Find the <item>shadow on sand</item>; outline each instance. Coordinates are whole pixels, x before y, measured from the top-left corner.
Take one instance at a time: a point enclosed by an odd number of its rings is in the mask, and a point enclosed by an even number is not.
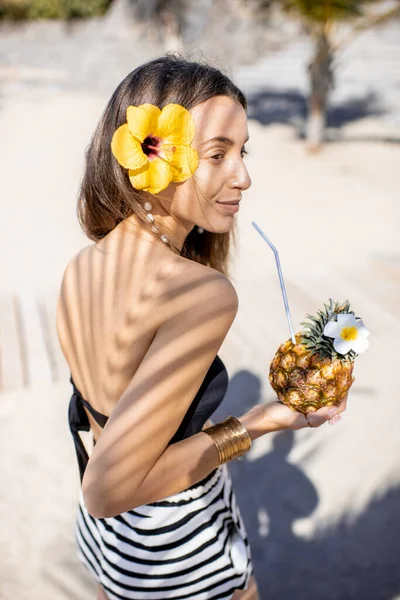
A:
[[[263,125],[280,124],[292,124],[299,138],[305,138],[305,123],[308,113],[306,96],[295,89],[288,89],[280,90],[267,88],[248,95],[248,116]],[[328,106],[326,127],[330,130],[327,136],[329,141],[341,141],[340,130],[347,125],[367,117],[381,117],[386,113],[380,104],[378,95],[372,92],[361,98],[355,98],[338,105]],[[352,136],[346,135],[346,140],[357,141],[383,141],[391,143],[400,143],[400,136]]]
[[[298,600],[392,600],[400,591],[400,573],[398,562],[400,551],[399,521],[400,517],[400,487],[388,491],[381,497],[373,500],[365,511],[351,522],[345,517],[336,525],[318,532],[314,538],[307,540],[296,536],[291,529],[295,519],[311,516],[318,504],[319,498],[316,487],[299,467],[288,462],[287,458],[294,441],[294,431],[288,430],[274,436],[272,451],[256,460],[229,463],[238,502],[247,528],[252,550],[256,576],[262,600],[287,600],[291,598]],[[213,416],[214,423],[224,419],[230,414],[240,415],[260,400],[260,379],[248,371],[240,371],[232,377],[225,401]]]

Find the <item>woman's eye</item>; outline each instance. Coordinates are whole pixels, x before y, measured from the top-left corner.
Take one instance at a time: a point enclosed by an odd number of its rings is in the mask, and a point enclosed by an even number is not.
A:
[[[215,160],[219,160],[225,157],[223,153],[217,153],[219,154],[212,155],[211,158]],[[241,151],[241,156],[243,159],[244,155],[248,154],[247,150],[243,148]]]

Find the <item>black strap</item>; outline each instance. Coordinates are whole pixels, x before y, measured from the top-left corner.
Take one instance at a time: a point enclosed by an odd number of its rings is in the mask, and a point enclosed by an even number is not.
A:
[[[81,431],[90,431],[90,425],[88,417],[83,407],[84,405],[93,416],[97,423],[102,427],[104,427],[108,419],[108,417],[100,413],[91,407],[89,403],[85,401],[70,376],[70,381],[73,387],[73,393],[70,399],[68,413],[69,426],[74,440],[80,474],[81,482],[82,482],[84,472],[89,459],[85,448],[78,432]]]

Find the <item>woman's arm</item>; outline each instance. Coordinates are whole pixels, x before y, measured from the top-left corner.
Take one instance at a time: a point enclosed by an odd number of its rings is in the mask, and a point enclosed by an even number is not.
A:
[[[202,432],[168,448],[169,440],[173,437],[197,392],[229,329],[237,312],[238,302],[236,291],[228,279],[215,270],[197,265],[171,281],[159,307],[163,317],[162,323],[137,371],[113,410],[88,462],[82,484],[83,497],[88,510],[93,516],[102,517],[119,514],[143,503],[143,498],[165,497],[200,480],[218,465],[217,453],[210,437]]]
[[[219,463],[217,448],[209,435],[199,432],[199,433],[169,446],[155,464],[135,494],[135,506],[131,506],[131,508],[159,500],[180,492],[201,480],[217,467]],[[268,408],[260,405],[260,411],[247,413],[238,419],[246,428],[252,440],[276,429],[274,423],[268,419]],[[105,516],[115,516],[110,514]]]
[[[196,266],[190,278],[179,276],[160,306],[163,316],[162,323],[137,371],[112,412],[94,448],[86,468],[82,484],[83,497],[89,513],[96,517],[111,517],[144,504],[162,499],[187,488],[205,477],[218,466],[218,453],[211,437],[202,432],[169,446],[169,442],[177,430],[194,398],[234,319],[238,306],[237,294],[229,280],[215,270]],[[304,416],[277,402],[266,405],[257,405],[239,418],[253,439],[270,432],[287,428],[298,429],[307,425]],[[321,425],[328,417],[328,409],[324,408],[312,414],[313,426]]]
[[[218,454],[214,443],[208,435],[201,432],[168,447],[146,477],[135,496],[136,504],[131,508],[159,500],[182,491],[201,480],[218,466]],[[303,414],[296,412],[276,401],[268,404],[257,405],[238,418],[248,431],[252,441],[268,433],[280,431],[289,428],[297,430],[308,426]],[[346,409],[346,399],[337,407],[328,407],[320,409],[312,414],[313,427],[317,427],[323,424],[335,414],[339,414]],[[211,426],[211,420],[205,424]],[[114,516],[114,514],[107,514],[106,516]]]

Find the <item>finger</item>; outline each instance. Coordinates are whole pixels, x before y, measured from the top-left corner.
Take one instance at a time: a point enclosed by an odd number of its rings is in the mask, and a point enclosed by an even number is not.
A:
[[[337,405],[330,406],[324,407],[316,411],[316,414],[321,415],[321,416],[326,418],[326,420],[331,418],[343,412],[346,410],[347,402],[347,394],[346,397]]]
[[[323,407],[314,412],[307,413],[307,419],[311,427],[318,427],[334,418],[338,415],[340,411],[338,406],[326,406],[328,407]]]
[[[306,418],[310,427],[318,427],[323,424],[327,421],[332,425],[338,423],[340,420],[340,414],[346,410],[347,405],[347,401],[348,395],[346,394],[342,401],[337,406],[331,406],[323,407],[314,412],[308,412]]]
[[[341,419],[341,415],[339,414],[337,415],[328,420],[329,425],[334,425],[338,423]]]
[[[315,428],[319,427],[327,422],[331,425],[333,425],[337,423],[341,420],[341,416],[342,415],[338,414],[330,418],[328,417],[318,417],[317,418],[316,413],[310,413],[307,415],[307,419],[310,427]]]
[[[338,414],[337,407],[333,406],[325,406],[322,408],[320,408],[314,412],[307,413],[306,418],[308,422],[310,427],[319,427],[328,421],[335,418]]]
[[[325,423],[328,418],[329,417],[319,414],[321,409],[317,410],[319,411],[311,412],[307,413],[305,416],[309,426],[314,428],[318,427],[324,423]]]
[[[342,413],[346,410],[347,404],[347,395],[338,405],[329,407],[327,414],[330,420],[334,417],[341,414]]]
[[[338,409],[338,413],[341,413],[345,411],[347,406],[347,394],[346,396],[341,402],[338,406],[337,409]]]

